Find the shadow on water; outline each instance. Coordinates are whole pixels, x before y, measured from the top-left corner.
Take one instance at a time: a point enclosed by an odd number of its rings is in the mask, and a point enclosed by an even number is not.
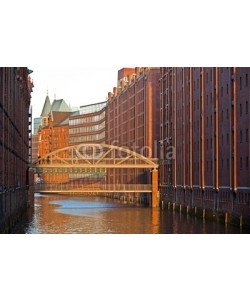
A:
[[[157,233],[180,234],[191,233],[195,234],[208,233],[218,234],[223,233],[241,233],[239,228],[229,225],[225,226],[220,223],[212,221],[206,221],[187,215],[183,215],[178,212],[168,210],[154,209],[126,203],[122,201],[115,202],[113,199],[95,196],[78,196],[56,195],[45,195],[35,194],[34,210],[29,210],[23,220],[13,229],[12,233],[108,233],[146,233],[150,234]],[[248,233],[244,230],[243,233]]]

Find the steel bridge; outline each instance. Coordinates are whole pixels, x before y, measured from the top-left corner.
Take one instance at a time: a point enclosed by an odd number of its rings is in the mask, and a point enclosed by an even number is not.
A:
[[[100,172],[107,169],[150,169],[152,176],[152,184],[116,184],[78,185],[73,187],[66,184],[40,184],[36,186],[36,191],[56,193],[132,193],[152,193],[151,206],[155,207],[159,206],[158,191],[158,168],[157,159],[151,159],[124,147],[120,147],[113,145],[89,143],[84,143],[63,148],[49,153],[40,158],[31,165],[35,173],[39,174],[46,173],[63,174],[61,173],[72,174],[83,174],[85,170],[93,169],[94,172]]]

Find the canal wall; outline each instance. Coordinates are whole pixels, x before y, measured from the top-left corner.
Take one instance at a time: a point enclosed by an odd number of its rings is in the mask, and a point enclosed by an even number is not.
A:
[[[0,233],[10,233],[12,228],[21,220],[26,213],[29,207],[33,206],[33,198],[32,188],[24,187],[25,188],[14,189],[5,191],[0,193]]]
[[[7,189],[0,192],[0,233],[10,233],[12,229],[26,214],[29,209],[34,207],[34,174],[32,170],[29,170],[27,179],[28,181],[26,186]]]
[[[104,196],[111,198],[111,199],[115,199],[123,202],[136,204],[145,205],[150,205],[151,199],[151,195],[148,193],[112,193],[108,193]]]
[[[182,213],[196,216],[205,220],[214,220],[222,222],[226,224],[231,224],[242,227],[250,228],[250,210],[249,208],[250,194],[246,194],[246,198],[242,199],[241,195],[229,190],[225,191],[226,190],[216,191],[211,189],[209,190],[203,190],[198,188],[190,189],[186,189],[179,187],[175,188],[171,187],[165,187],[160,189],[160,204],[163,209],[170,209]]]

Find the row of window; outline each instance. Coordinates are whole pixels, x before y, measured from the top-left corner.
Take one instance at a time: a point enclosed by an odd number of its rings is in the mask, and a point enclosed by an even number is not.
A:
[[[69,120],[69,126],[74,126],[83,124],[90,123],[98,122],[104,119],[105,117],[105,112],[104,112],[99,115],[91,116],[82,118],[72,119]]]
[[[245,131],[245,141],[248,142],[249,140],[249,132],[247,128]],[[240,131],[240,143],[244,142],[243,141],[243,133],[241,129]]]
[[[74,128],[69,129],[69,134],[74,134],[85,133],[99,131],[105,128],[105,122],[100,123],[102,124],[92,125],[94,126],[89,126]]]
[[[199,100],[195,101],[194,100],[193,106],[194,112],[196,109],[199,110]],[[246,101],[245,106],[245,114],[248,114],[249,109],[249,105],[248,101]],[[241,117],[243,113],[243,107],[241,102],[239,105],[239,111]],[[177,109],[177,117],[181,117],[183,113],[184,112],[180,109]],[[223,122],[224,118],[224,113],[222,109],[221,114],[221,119]],[[226,118],[229,119],[229,109],[227,109],[226,112]],[[168,116],[169,111],[168,110],[168,106],[166,109],[166,113]],[[187,104],[187,109],[189,106],[189,101]],[[208,104],[208,95],[207,97],[207,106]],[[208,117],[207,119],[207,125],[208,123]]]
[[[247,171],[249,168],[249,157],[247,156],[246,155],[245,159],[242,157],[240,157],[239,166],[240,170],[242,170],[245,168]],[[222,159],[220,165],[221,170],[223,170],[225,166],[228,171],[230,167],[230,165],[229,159],[228,159],[225,160],[226,163],[224,165],[224,159]],[[213,170],[213,162],[212,160],[210,161],[206,161],[206,170],[204,171],[208,172]],[[199,162],[194,162],[194,170],[200,171],[199,170]],[[183,165],[181,164],[177,164],[177,172],[179,172],[183,169]],[[186,170],[188,170],[189,166],[189,164],[186,164]]]
[[[105,173],[105,169],[101,168],[83,168],[79,171],[81,172],[80,174],[78,169],[72,169],[74,168],[70,169],[69,168],[70,173],[70,177],[73,177],[73,175],[79,175],[79,179],[82,175],[81,173],[96,174],[98,173],[101,174]]]
[[[245,77],[245,85],[247,88],[248,84],[248,74],[246,74]],[[242,89],[242,81],[243,81],[241,76],[239,80],[240,90]]]
[[[248,142],[249,140],[249,131],[250,130],[246,129],[245,134],[245,141]],[[240,143],[244,142],[243,141],[243,133],[241,129],[240,131]],[[196,150],[196,146],[197,146],[197,151],[199,151],[199,142],[197,142],[197,145],[196,142],[194,142],[194,150]],[[229,144],[229,133],[227,133],[226,136],[226,143]],[[209,139],[206,139],[206,149],[208,149],[209,145]],[[222,133],[221,140],[222,145],[224,145],[224,137]],[[212,148],[213,143],[213,139],[211,137],[210,142],[210,147]]]
[[[245,158],[245,162],[244,161],[242,157],[240,157],[240,170],[244,170],[242,169],[245,168],[247,171],[249,168],[249,158],[247,155]],[[209,161],[206,161],[206,172],[210,171],[209,170],[209,168],[211,172],[213,169],[213,161],[211,160],[209,164]],[[229,170],[229,164],[230,166],[229,159],[226,160],[226,167],[224,164],[224,160],[222,158],[220,166],[222,170],[223,168],[224,170],[224,166]],[[194,163],[194,171],[195,169],[199,170],[199,163]],[[181,170],[181,164],[179,164],[177,168],[177,169]],[[245,166],[244,168],[243,165],[245,163]],[[188,168],[188,164],[186,167]]]
[[[199,125],[200,121],[198,120],[195,124],[195,120],[194,122],[194,126],[195,128],[199,128]],[[221,120],[223,123],[224,119],[224,112],[222,109],[221,116]],[[209,118],[207,115],[206,120],[206,127],[210,126],[209,125]],[[213,115],[210,115],[210,125],[214,124],[213,123]],[[228,121],[229,117],[229,111],[227,108],[226,113],[226,118]],[[246,101],[246,114],[248,114],[248,101]],[[242,116],[242,104],[240,104],[240,116]],[[177,117],[180,117],[181,114],[179,113],[182,111],[177,110]]]
[[[91,105],[84,106],[80,107],[80,115],[88,114],[93,113],[100,111],[106,106],[106,102],[101,102],[103,103],[99,103]]]
[[[239,86],[240,90],[242,90],[243,82],[244,79],[241,76],[239,79]],[[245,86],[248,87],[248,74],[245,74]],[[194,81],[194,89],[195,91],[195,87],[196,85],[198,89],[200,84],[199,79],[197,79],[197,86]],[[209,77],[208,72],[206,75],[206,83],[208,83]],[[210,70],[210,81],[212,81],[212,70]],[[227,85],[227,94],[228,92],[228,83]],[[223,94],[223,90],[221,93]],[[224,68],[220,69],[223,70],[223,69]]]
[[[246,156],[245,161],[245,167],[247,171],[249,168],[249,158],[250,157]],[[243,170],[243,159],[244,158],[240,157],[240,170]]]
[[[69,178],[72,179],[76,179],[91,178],[89,179],[98,178],[103,178],[104,176],[105,175],[101,173],[99,174],[94,173],[93,169],[92,172],[93,173],[77,174],[69,174]]]
[[[248,114],[249,109],[249,105],[247,100],[246,102],[245,109],[245,113]],[[242,105],[241,102],[239,108],[240,106],[240,116],[242,116]]]
[[[86,136],[72,137],[69,138],[69,142],[72,143],[90,142],[97,141],[101,140],[105,138],[105,132],[103,132],[99,134],[90,135]]]

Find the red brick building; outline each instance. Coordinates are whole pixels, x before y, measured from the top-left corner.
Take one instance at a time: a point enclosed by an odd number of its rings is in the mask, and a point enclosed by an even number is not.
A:
[[[29,171],[29,166],[31,151],[31,122],[30,101],[33,85],[29,75],[31,72],[27,67],[11,67],[7,68],[0,68],[0,231],[7,228],[7,230],[11,227],[17,218],[27,207],[29,200],[29,187],[33,185]]]
[[[160,68],[125,68],[118,71],[118,86],[113,88],[113,92],[108,93],[108,100],[106,114],[106,143],[130,148],[132,150],[148,157],[157,157],[157,142],[159,139],[159,130],[160,94],[158,81],[160,77]],[[118,169],[116,170],[108,170],[107,182],[111,184],[120,183],[147,183],[150,177],[146,170],[134,170]]]
[[[213,210],[234,212],[238,214],[248,215],[250,199],[250,179],[249,162],[250,150],[249,137],[250,117],[249,113],[250,91],[249,77],[250,73],[250,68],[233,68],[229,67],[217,68],[176,68],[162,67],[161,72],[160,85],[161,89],[160,98],[160,118],[161,156],[160,179],[162,199],[170,199],[174,202]]]
[[[44,105],[41,116],[41,126],[38,132],[38,159],[49,153],[53,151],[67,147],[69,144],[69,118],[71,111],[69,107],[63,99],[55,100],[51,104],[48,96],[47,95]],[[68,174],[43,173],[43,179],[45,183],[59,183],[68,182]],[[68,157],[68,151],[66,150],[57,155],[63,158]]]

